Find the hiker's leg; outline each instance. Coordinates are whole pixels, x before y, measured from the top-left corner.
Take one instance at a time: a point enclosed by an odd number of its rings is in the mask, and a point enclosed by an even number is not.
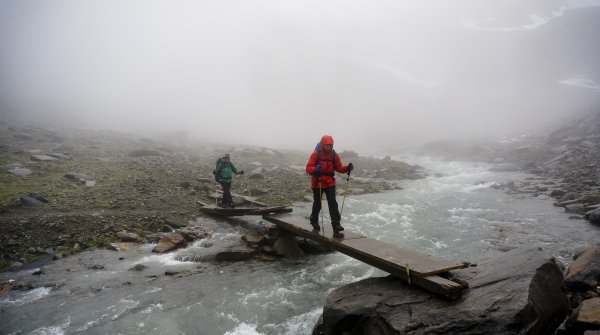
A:
[[[232,197],[230,191],[231,187],[231,183],[229,182],[221,182],[221,183],[223,190],[223,199],[222,203],[226,205],[228,204],[232,204]]]
[[[327,199],[330,217],[331,218],[332,226],[334,231],[342,231],[343,229],[340,224],[341,218],[336,197],[336,190],[335,185],[331,187],[325,188],[325,194]]]
[[[320,189],[318,188],[314,188],[312,189],[313,193],[313,202],[311,214],[310,217],[310,221],[312,225],[314,223],[318,224],[320,209],[321,211],[321,198]]]

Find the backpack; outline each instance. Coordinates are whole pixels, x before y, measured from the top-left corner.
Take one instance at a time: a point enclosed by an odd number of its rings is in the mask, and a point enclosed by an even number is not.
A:
[[[321,152],[320,147],[318,144],[316,149],[317,151],[316,163],[319,164],[320,164],[321,160]],[[331,161],[332,165],[334,165],[335,157],[335,150],[333,149],[331,149]],[[330,176],[335,177],[335,172],[336,171],[332,172]],[[328,174],[322,174],[325,175],[330,175]]]
[[[214,170],[213,169],[213,174],[215,177],[215,181],[218,182],[219,182],[219,176],[222,170],[224,165],[222,162],[222,158],[218,158],[216,162],[216,166]]]

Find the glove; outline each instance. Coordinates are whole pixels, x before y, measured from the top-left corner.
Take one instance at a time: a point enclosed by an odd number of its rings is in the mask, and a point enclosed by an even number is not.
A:
[[[349,175],[353,169],[354,168],[353,163],[349,163],[347,167],[347,174]]]
[[[322,167],[321,166],[320,164],[317,164],[314,169],[314,173],[316,174],[320,174],[321,172]]]
[[[241,170],[239,173],[239,174],[244,175],[244,170]]]

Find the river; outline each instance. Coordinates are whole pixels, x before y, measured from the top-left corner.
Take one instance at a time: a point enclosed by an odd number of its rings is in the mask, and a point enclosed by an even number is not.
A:
[[[240,243],[240,237],[246,230],[265,225],[261,218],[250,217],[228,220],[220,220],[202,217],[196,223],[214,227],[216,233],[210,238],[197,241],[186,249],[161,255],[151,253],[152,245],[145,245],[136,250],[121,253],[104,250],[88,251],[44,266],[0,275],[1,282],[13,279],[32,282],[33,289],[14,291],[0,299],[0,334],[208,334],[310,334],[320,314],[327,295],[336,288],[369,277],[388,274],[339,253],[312,255],[300,261],[279,260],[274,262],[256,261],[217,265],[210,261],[176,261],[192,251],[209,254],[216,248]],[[581,219],[570,219],[563,209],[552,206],[553,199],[546,196],[533,197],[527,194],[507,194],[502,190],[491,188],[494,183],[523,180],[532,176],[513,172],[494,172],[491,165],[466,162],[448,162],[422,157],[393,157],[428,168],[430,176],[425,179],[400,181],[402,189],[375,194],[347,197],[342,214],[344,228],[370,237],[451,260],[475,263],[486,257],[521,246],[538,246],[550,252],[567,265],[575,251],[600,240],[600,230]],[[294,212],[307,216],[310,203],[294,204]],[[325,217],[326,229],[330,229],[327,212]],[[131,270],[135,266],[144,265],[141,271]],[[340,178],[338,187],[343,187],[344,180]]]

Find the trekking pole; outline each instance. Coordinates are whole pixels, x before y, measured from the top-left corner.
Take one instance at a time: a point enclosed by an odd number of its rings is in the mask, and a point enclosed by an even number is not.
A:
[[[325,229],[324,231],[325,226],[324,219],[324,212],[322,204],[323,200],[323,193],[321,181],[319,175],[319,186],[320,196],[321,214],[321,224],[323,236],[325,235]]]
[[[218,188],[216,183],[215,186],[215,206],[218,207]]]
[[[340,212],[340,218],[343,213],[343,211],[345,200],[347,196],[348,192],[348,188],[350,176],[350,172],[348,172],[347,175],[344,192],[344,195],[342,204]]]

